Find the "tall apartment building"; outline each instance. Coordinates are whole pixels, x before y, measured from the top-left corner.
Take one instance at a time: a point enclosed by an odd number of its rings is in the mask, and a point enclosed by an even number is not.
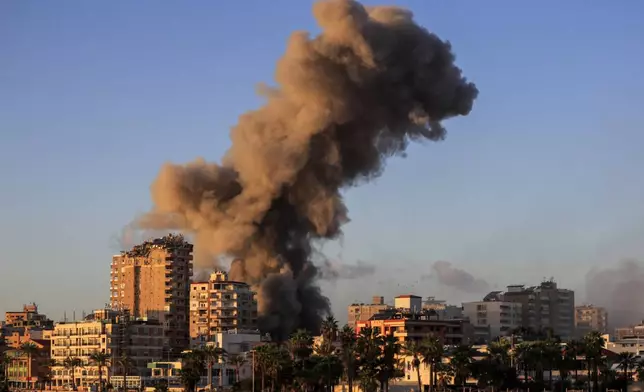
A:
[[[608,314],[605,308],[592,305],[583,305],[575,307],[575,323],[576,333],[578,337],[592,331],[597,331],[603,334],[608,333]]]
[[[89,356],[96,351],[111,355],[111,369],[103,368],[104,377],[110,369],[110,375],[122,374],[124,370],[120,367],[118,359],[126,355],[131,359],[134,369],[130,369],[127,373],[144,376],[148,373],[147,364],[163,358],[166,339],[164,335],[164,327],[155,320],[149,321],[131,319],[127,312],[102,309],[95,312],[82,321],[56,323],[51,339],[51,358],[59,365],[52,367],[52,380],[54,386],[61,387],[72,384],[85,388],[98,382],[98,367],[91,363]],[[71,370],[62,365],[67,357],[80,358],[82,366],[75,369],[73,375]]]
[[[501,295],[501,300],[505,302],[520,303],[522,306],[522,317],[521,326],[530,328],[534,331],[545,331],[550,330],[553,334],[558,336],[565,340],[573,338],[575,333],[575,324],[574,291],[566,289],[558,288],[556,282],[551,280],[542,282],[539,286],[527,287],[520,285],[516,285],[508,286],[508,290]]]
[[[384,297],[380,296],[373,296],[371,304],[355,303],[348,306],[348,325],[356,331],[358,321],[366,321],[376,314],[393,308],[391,306],[384,303]]]
[[[513,330],[521,326],[522,318],[522,303],[506,302],[489,298],[488,295],[487,300],[463,303],[463,314],[467,317],[474,327],[488,327],[489,338],[493,339],[502,336],[506,336]]]
[[[190,285],[190,330],[191,346],[200,346],[213,339],[216,334],[228,331],[257,331],[257,305],[255,294],[248,284],[229,280],[226,272],[218,271],[211,274],[207,282],[195,282]]]
[[[164,325],[169,347],[168,354],[177,355],[189,346],[189,328],[188,330],[190,281],[192,274],[192,258],[193,245],[187,242],[182,235],[170,234],[164,237],[144,242],[121,254],[113,256],[111,267],[111,286],[110,303],[113,308],[128,310],[135,319],[152,319],[157,320]]]

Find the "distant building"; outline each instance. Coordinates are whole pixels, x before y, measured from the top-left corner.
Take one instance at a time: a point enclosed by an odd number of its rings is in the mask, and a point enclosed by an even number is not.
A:
[[[364,321],[358,321],[356,324],[356,332],[358,333],[364,328],[372,328],[376,333],[384,335],[393,334],[399,342],[414,341],[419,341],[429,335],[437,336],[444,345],[458,345],[470,343],[473,337],[473,331],[468,320],[440,320],[434,312],[428,311],[423,311],[419,313],[406,313],[393,310],[388,310],[374,315],[371,319]]]
[[[196,282],[190,285],[190,334],[192,347],[203,345],[219,333],[232,330],[239,331],[257,331],[257,302],[254,293],[248,284],[242,282],[230,281],[227,274],[221,270],[211,274],[208,282]]]
[[[52,380],[55,387],[65,387],[73,383],[77,386],[87,388],[98,383],[98,366],[91,363],[89,356],[95,352],[107,353],[110,357],[111,369],[103,368],[103,375],[110,374],[115,376],[123,374],[123,368],[117,359],[126,355],[130,358],[132,368],[128,373],[132,375],[145,376],[150,372],[147,368],[148,363],[163,359],[165,353],[164,348],[167,344],[167,339],[164,335],[164,327],[156,320],[140,320],[132,319],[126,311],[117,311],[106,309],[101,309],[88,316],[84,321],[62,322],[57,324],[52,334],[51,347],[51,357],[59,365],[52,367]],[[74,373],[63,365],[67,357],[75,357],[81,360],[82,366],[75,369]]]
[[[112,308],[126,310],[136,319],[153,319],[159,321],[165,328],[165,335],[168,339],[168,353],[178,354],[189,347],[189,328],[188,330],[190,281],[192,274],[192,257],[193,245],[185,241],[183,236],[170,234],[164,237],[144,242],[112,258],[111,271],[111,286],[110,303]]]
[[[631,336],[619,337],[615,339],[611,339],[610,334],[603,334],[604,342],[604,348],[616,354],[624,352],[632,353],[637,356],[644,354],[644,338],[640,338],[636,336]]]
[[[378,313],[392,308],[392,306],[385,304],[383,296],[373,296],[371,304],[355,303],[348,306],[348,325],[355,330],[359,321],[367,321],[374,315]]]
[[[644,320],[638,324],[625,327],[619,327],[615,329],[615,336],[617,340],[630,339],[628,338],[643,339],[644,341]]]
[[[428,297],[423,303],[423,309],[427,310],[431,310],[435,311],[438,315],[440,319],[446,320],[455,319],[460,319],[464,318],[464,314],[462,306],[450,305],[446,304],[446,301],[442,300],[438,300],[433,297]]]
[[[608,314],[605,308],[592,305],[583,305],[575,307],[575,327],[577,336],[580,337],[591,331],[596,331],[605,334],[608,332]]]
[[[536,332],[541,331],[549,332],[566,340],[574,337],[575,327],[574,291],[558,288],[556,282],[551,280],[542,282],[539,286],[527,287],[520,285],[511,285],[506,292],[498,294],[501,301],[521,304],[521,326],[532,330]]]
[[[23,343],[35,340],[48,340],[53,326],[54,322],[45,315],[38,312],[38,308],[36,304],[32,303],[33,304],[23,305],[23,311],[10,311],[5,313],[6,322],[1,326],[0,334],[9,348],[19,348]]]
[[[47,316],[38,312],[38,308],[36,304],[32,303],[33,304],[23,305],[23,311],[11,311],[5,312],[5,327],[26,328],[49,329],[53,329],[53,320],[48,319]]]
[[[488,298],[487,300],[463,303],[463,310],[465,317],[469,319],[473,326],[478,327],[480,330],[488,333],[490,339],[508,335],[515,329],[521,326],[522,318],[522,303],[505,302]]]
[[[18,348],[13,348],[5,352],[8,361],[6,373],[10,387],[18,389],[36,389],[36,387],[44,389],[45,384],[48,380],[48,375],[49,371],[48,366],[50,362],[50,340],[45,340],[30,339],[22,343],[35,347],[35,353],[28,353]]]
[[[408,311],[414,313],[420,313],[423,307],[422,303],[422,299],[420,296],[412,295],[400,295],[394,298],[394,308]]]

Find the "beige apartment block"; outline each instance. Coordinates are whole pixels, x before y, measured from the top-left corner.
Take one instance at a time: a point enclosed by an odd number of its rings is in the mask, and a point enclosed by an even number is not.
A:
[[[158,320],[165,328],[165,335],[168,339],[168,354],[176,356],[189,346],[189,332],[188,328],[190,279],[192,275],[192,258],[193,245],[185,241],[183,236],[170,234],[164,237],[151,240],[135,246],[131,249],[113,257],[111,267],[111,284],[110,303],[113,308],[128,310],[135,319]]]
[[[123,374],[123,370],[120,366],[118,359],[126,356],[130,358],[133,369],[129,370],[129,374],[147,375],[147,363],[162,359],[166,340],[164,336],[164,327],[155,321],[132,320],[126,312],[120,312],[102,309],[95,312],[82,321],[64,322],[56,324],[51,337],[51,358],[57,365],[52,368],[52,385],[56,388],[68,388],[72,383],[79,387],[87,388],[98,383],[98,367],[90,361],[90,355],[95,352],[107,353],[110,357],[110,364],[103,369],[104,378],[109,370],[111,375]],[[63,365],[66,358],[79,358],[82,365],[72,371]]]
[[[355,303],[348,306],[348,325],[356,331],[358,321],[367,321],[373,316],[379,313],[393,308],[393,307],[384,303],[384,298],[381,296],[373,296],[371,304]]]
[[[218,271],[210,275],[208,282],[195,282],[191,284],[190,295],[190,328],[191,346],[200,346],[212,340],[217,333],[229,331],[257,331],[257,304],[254,293],[248,284],[229,280],[226,272]]]
[[[605,308],[589,304],[575,307],[575,326],[578,337],[580,337],[591,331],[596,331],[604,334],[608,332],[608,314]]]

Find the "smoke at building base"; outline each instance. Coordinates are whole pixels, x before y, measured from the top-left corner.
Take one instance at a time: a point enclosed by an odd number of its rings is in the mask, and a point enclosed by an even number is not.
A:
[[[476,86],[466,80],[457,66],[449,43],[414,23],[412,12],[394,7],[365,7],[352,0],[320,1],[312,9],[321,33],[316,37],[298,31],[290,37],[285,53],[277,63],[275,87],[263,89],[267,102],[258,109],[243,114],[231,132],[232,145],[220,164],[199,159],[185,165],[165,164],[151,187],[154,209],[137,222],[142,228],[179,230],[193,235],[197,251],[238,258],[231,266],[230,279],[247,282],[257,290],[261,329],[277,340],[285,340],[297,327],[317,331],[323,318],[330,310],[329,300],[321,292],[318,283],[320,272],[311,260],[312,243],[320,239],[336,239],[341,233],[341,227],[348,219],[348,212],[340,191],[380,176],[387,158],[403,154],[410,141],[441,140],[447,135],[442,120],[469,114],[478,93]]]
[[[612,263],[605,267],[593,268],[586,274],[585,281],[586,300],[590,303],[607,308],[609,328],[628,326],[640,322],[644,319],[644,304],[639,297],[639,293],[644,292],[644,263],[634,259],[627,259],[616,263]]]

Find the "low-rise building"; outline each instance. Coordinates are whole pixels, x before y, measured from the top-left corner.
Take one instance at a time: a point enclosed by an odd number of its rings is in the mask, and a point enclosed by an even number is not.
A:
[[[40,329],[53,329],[53,321],[47,318],[47,316],[38,312],[38,306],[34,303],[23,305],[23,311],[11,311],[5,312],[5,326],[18,327],[36,327]]]
[[[644,340],[644,320],[638,324],[625,327],[619,327],[615,329],[615,334],[616,340],[621,340],[631,338],[638,338]]]
[[[58,388],[65,387],[71,385],[87,387],[98,384],[99,369],[97,365],[92,363],[89,356],[96,352],[104,353],[110,355],[110,370],[107,366],[102,369],[103,376],[109,373],[116,376],[126,372],[120,359],[127,356],[130,363],[127,371],[130,375],[145,376],[149,373],[147,364],[154,361],[163,359],[167,339],[164,335],[164,326],[157,321],[133,320],[127,312],[102,309],[95,312],[82,321],[57,323],[52,334],[51,357],[58,365],[52,368],[53,385]],[[64,365],[67,358],[78,358],[82,365],[72,370]]]
[[[430,311],[425,311],[418,313],[404,313],[396,311],[386,311],[374,315],[370,320],[357,322],[356,331],[358,334],[364,328],[372,328],[375,333],[386,335],[392,334],[399,341],[403,343],[409,341],[420,341],[427,336],[430,335],[437,337],[444,345],[456,345],[467,344],[471,342],[473,337],[473,331],[468,320],[442,320],[434,313]]]
[[[32,339],[22,343],[22,348],[13,348],[6,351],[5,354],[8,359],[6,373],[10,387],[15,388],[34,389],[39,388],[43,389],[49,380],[50,348],[50,341]]]
[[[384,303],[384,298],[381,296],[373,296],[371,304],[355,303],[348,306],[348,318],[347,318],[349,327],[355,330],[359,321],[366,321],[376,314],[388,310],[393,309],[393,307]]]
[[[427,310],[431,310],[437,313],[440,319],[461,319],[465,318],[462,306],[449,305],[443,300],[438,300],[434,297],[428,297],[423,303],[423,309]]]

